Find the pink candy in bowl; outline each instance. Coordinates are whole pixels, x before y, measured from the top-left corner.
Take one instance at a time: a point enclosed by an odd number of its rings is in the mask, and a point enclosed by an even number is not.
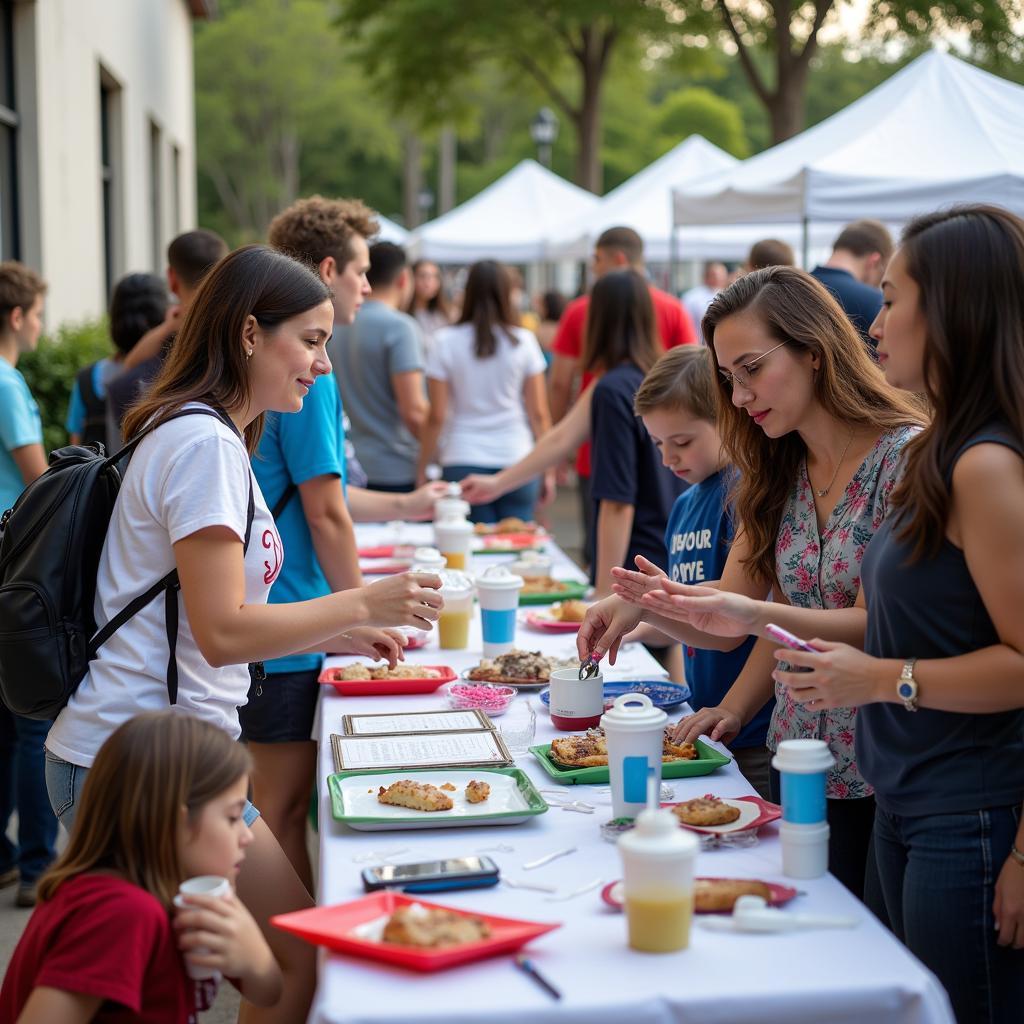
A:
[[[512,686],[481,682],[457,681],[449,684],[446,688],[448,705],[456,710],[479,709],[491,717],[497,717],[505,712],[518,691]]]

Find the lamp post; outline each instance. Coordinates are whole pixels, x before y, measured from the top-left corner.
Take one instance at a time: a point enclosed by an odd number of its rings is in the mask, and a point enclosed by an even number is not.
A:
[[[539,162],[547,168],[551,168],[552,147],[557,137],[559,128],[559,121],[554,112],[548,107],[542,107],[530,122],[530,134],[532,139],[537,147]]]
[[[435,196],[432,190],[428,187],[423,187],[417,193],[416,199],[420,217],[420,224],[429,219],[429,212],[433,206],[435,200]]]

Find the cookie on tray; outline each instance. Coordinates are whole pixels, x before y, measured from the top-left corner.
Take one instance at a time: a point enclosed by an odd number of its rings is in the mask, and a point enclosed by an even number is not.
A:
[[[673,812],[683,823],[696,826],[713,826],[729,824],[740,817],[740,809],[713,796],[709,795],[680,803],[673,807]]]

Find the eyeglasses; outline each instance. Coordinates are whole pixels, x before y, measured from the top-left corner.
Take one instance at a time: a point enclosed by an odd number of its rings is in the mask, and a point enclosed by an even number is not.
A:
[[[718,372],[726,385],[731,389],[738,383],[745,388],[749,388],[751,384],[751,378],[758,370],[757,364],[775,351],[789,343],[789,338],[748,362],[743,364],[733,372],[726,371],[720,368]]]

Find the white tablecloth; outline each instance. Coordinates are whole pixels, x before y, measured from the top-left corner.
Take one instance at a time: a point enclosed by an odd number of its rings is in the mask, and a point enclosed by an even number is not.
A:
[[[701,1024],[865,1024],[952,1024],[953,1018],[942,986],[834,878],[799,882],[798,906],[817,913],[858,916],[858,928],[764,936],[712,933],[695,924],[689,950],[667,955],[640,954],[627,949],[624,917],[603,904],[597,890],[565,902],[550,902],[545,894],[506,887],[435,894],[423,898],[488,913],[563,924],[531,944],[528,951],[540,970],[563,992],[556,1003],[504,956],[436,974],[419,975],[377,963],[322,953],[318,988],[310,1020],[322,1024],[403,1024],[428,1021],[449,1024],[555,1024],[667,1024],[687,1021]],[[436,709],[443,705],[440,695],[343,699],[325,692],[320,709],[320,904],[335,904],[363,896],[359,872],[368,863],[414,861],[466,855],[507,844],[512,851],[489,851],[506,878],[554,885],[566,892],[598,878],[604,883],[621,877],[618,851],[600,837],[599,826],[612,812],[599,787],[558,787],[528,754],[516,760],[539,787],[561,789],[598,806],[593,816],[555,808],[521,826],[359,833],[332,821],[325,779],[333,770],[328,735],[340,731],[342,713]],[[754,848],[701,851],[696,871],[703,876],[755,877],[783,883],[777,830],[770,825]],[[751,788],[732,764],[709,777],[670,781],[679,800],[713,791],[723,798],[751,793]],[[439,652],[434,640],[408,659],[460,668],[479,661],[478,625],[467,652]],[[607,679],[664,676],[653,659],[640,647],[630,651],[624,674],[606,669]],[[551,653],[573,651],[573,639],[523,631],[518,645]],[[578,852],[526,873],[522,863],[572,845]],[[556,735],[536,696],[519,695],[538,707],[538,744]],[[383,527],[359,527],[360,543],[379,543],[387,535]],[[557,575],[568,574],[569,560],[552,546]],[[426,537],[430,527],[406,527],[402,540]],[[370,861],[356,861],[375,851],[379,854]]]

